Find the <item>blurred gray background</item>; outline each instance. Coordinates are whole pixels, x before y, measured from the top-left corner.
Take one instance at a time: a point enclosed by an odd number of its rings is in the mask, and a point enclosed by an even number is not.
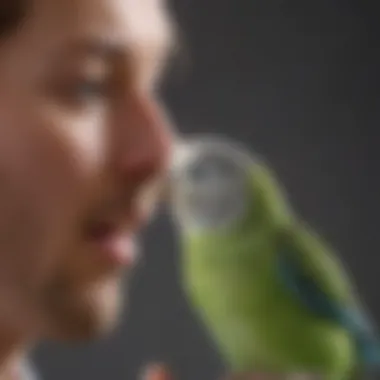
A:
[[[378,231],[380,208],[377,197],[380,193],[379,170],[380,64],[378,15],[375,10],[376,1],[321,0],[315,1],[293,0],[175,0],[173,10],[181,28],[190,62],[178,75],[170,76],[163,93],[175,120],[183,132],[218,132],[245,142],[251,148],[267,158],[287,188],[296,210],[336,247],[355,276],[361,293],[380,324],[380,307],[378,289],[380,235]],[[144,244],[146,256],[133,281],[131,307],[120,330],[108,340],[87,346],[71,347],[44,345],[35,354],[36,365],[47,380],[102,380],[135,379],[139,368],[147,361],[162,360],[171,365],[180,380],[215,380],[220,373],[222,365],[209,340],[188,308],[182,296],[176,271],[178,252],[172,226],[165,216],[160,216],[145,234]]]

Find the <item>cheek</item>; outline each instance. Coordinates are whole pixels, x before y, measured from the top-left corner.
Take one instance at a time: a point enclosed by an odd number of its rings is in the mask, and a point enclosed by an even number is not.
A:
[[[100,169],[105,164],[109,137],[107,133],[105,115],[105,111],[99,106],[97,110],[90,110],[82,115],[70,116],[70,114],[57,111],[53,111],[49,113],[49,118],[46,124],[54,124],[53,130],[56,138],[65,144],[67,150],[71,152],[71,156],[75,160],[75,164],[78,172],[83,176],[92,176],[97,173]]]
[[[62,247],[72,234],[81,212],[90,181],[94,176],[102,154],[100,135],[93,128],[90,132],[89,124],[77,123],[84,126],[83,131],[75,124],[55,113],[44,114],[43,116],[29,113],[25,109],[21,115],[12,115],[12,122],[3,123],[0,132],[0,177],[3,184],[0,190],[0,237],[8,236],[0,241],[0,250],[12,253],[12,264],[20,271],[34,268],[36,274],[54,262],[58,262],[56,252],[63,251]],[[7,261],[7,268],[11,264]]]

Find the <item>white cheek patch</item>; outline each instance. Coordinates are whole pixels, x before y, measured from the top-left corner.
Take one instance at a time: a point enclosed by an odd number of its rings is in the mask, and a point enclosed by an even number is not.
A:
[[[248,207],[247,202],[248,197],[243,188],[237,184],[230,184],[230,186],[222,188],[216,193],[210,191],[205,192],[201,189],[195,190],[187,196],[183,203],[183,214],[185,223],[188,228],[197,229],[214,229],[222,227],[227,227],[231,224],[242,218]]]

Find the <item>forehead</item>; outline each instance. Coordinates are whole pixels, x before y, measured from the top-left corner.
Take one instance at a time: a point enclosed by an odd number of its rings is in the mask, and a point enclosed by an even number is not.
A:
[[[164,2],[160,0],[33,0],[33,6],[29,18],[24,25],[24,29],[34,45],[40,45],[44,47],[57,48],[63,44],[72,45],[79,49],[96,52],[95,46],[97,42],[101,45],[117,45],[121,49],[128,49],[131,53],[142,54],[146,52],[162,51],[170,47],[172,34],[169,19]]]

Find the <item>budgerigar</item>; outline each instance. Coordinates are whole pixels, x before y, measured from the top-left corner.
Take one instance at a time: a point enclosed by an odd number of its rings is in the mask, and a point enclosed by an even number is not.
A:
[[[195,309],[209,331],[232,372],[274,372],[283,373],[306,372],[319,374],[329,380],[361,379],[359,373],[380,363],[380,348],[373,328],[358,300],[348,275],[332,250],[293,211],[271,169],[262,161],[227,139],[200,137],[184,141],[180,146],[173,169],[172,192],[172,205],[180,239],[184,289]]]

